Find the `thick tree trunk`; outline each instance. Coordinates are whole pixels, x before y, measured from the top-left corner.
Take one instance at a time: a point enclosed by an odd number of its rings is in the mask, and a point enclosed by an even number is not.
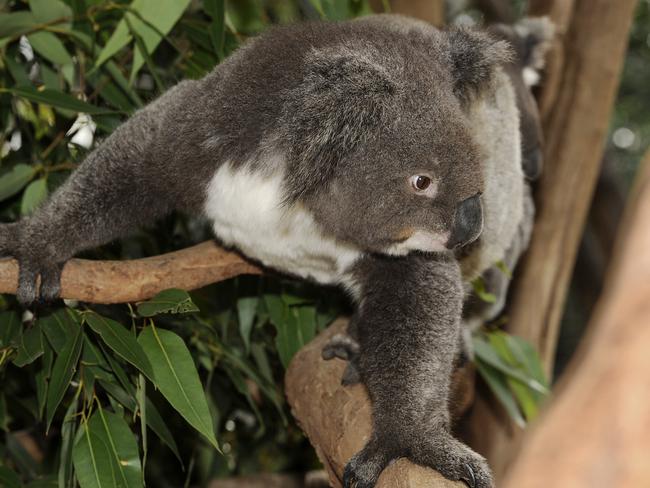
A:
[[[508,477],[507,487],[532,488],[550,486],[584,488],[598,486],[611,488],[650,486],[650,464],[647,457],[650,452],[650,377],[647,373],[650,369],[650,300],[650,229],[647,224],[650,220],[650,151],[645,160],[623,222],[622,238],[618,242],[603,294],[589,328],[589,332],[569,370],[556,390],[556,398],[525,441],[522,452]]]
[[[386,11],[386,5],[390,6],[390,12],[406,15],[424,20],[434,25],[439,26],[444,25],[445,21],[445,4],[444,0],[371,0],[370,2],[372,7],[375,12],[381,13]]]

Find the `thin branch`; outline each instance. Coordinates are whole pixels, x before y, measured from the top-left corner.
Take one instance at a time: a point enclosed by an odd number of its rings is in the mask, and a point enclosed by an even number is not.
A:
[[[123,261],[97,261],[78,259],[73,259],[66,263],[62,275],[62,298],[74,299],[86,302],[103,304],[134,302],[144,300],[167,288],[195,289],[243,274],[261,274],[261,268],[246,260],[236,253],[224,250],[210,240],[201,244],[178,251],[148,258]],[[17,285],[18,265],[14,259],[0,260],[0,293],[15,294]]]

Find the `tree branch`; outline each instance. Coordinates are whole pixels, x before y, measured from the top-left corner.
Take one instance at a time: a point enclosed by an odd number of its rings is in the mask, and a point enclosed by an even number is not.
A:
[[[147,258],[123,261],[95,261],[79,259],[73,259],[67,262],[63,270],[61,282],[61,297],[87,302],[108,304],[140,301],[150,298],[159,292],[168,288],[195,289],[243,274],[261,274],[261,269],[236,253],[225,250],[212,241],[207,241],[198,245],[174,252]],[[0,260],[0,293],[16,294],[18,274],[18,263],[12,259]]]

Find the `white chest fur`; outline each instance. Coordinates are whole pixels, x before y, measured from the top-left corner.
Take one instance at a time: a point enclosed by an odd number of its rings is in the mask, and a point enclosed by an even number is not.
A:
[[[357,249],[324,234],[315,222],[311,214],[300,205],[282,205],[281,181],[283,177],[279,174],[268,176],[251,171],[244,166],[234,169],[228,164],[224,164],[217,171],[209,184],[205,213],[212,220],[215,234],[226,245],[235,247],[246,255],[280,271],[311,279],[324,284],[342,283],[348,269],[361,254]]]

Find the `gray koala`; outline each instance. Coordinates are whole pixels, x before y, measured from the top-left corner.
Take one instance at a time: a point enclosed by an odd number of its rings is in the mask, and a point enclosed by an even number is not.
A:
[[[345,487],[371,488],[388,462],[403,456],[477,488],[494,486],[486,461],[450,434],[448,407],[449,379],[458,348],[465,282],[502,258],[522,219],[524,192],[516,93],[503,67],[512,56],[509,44],[477,29],[442,30],[402,17],[379,16],[351,22],[303,24],[272,29],[245,45],[203,79],[183,82],[131,117],[86,158],[70,178],[28,219],[0,226],[0,253],[17,258],[20,268],[17,298],[24,304],[57,299],[62,265],[79,251],[112,241],[176,209],[211,220],[218,240],[273,269],[324,284],[341,284],[358,304],[353,320],[356,373],[368,390],[373,406],[373,435],[364,448],[349,461],[344,474]],[[513,210],[510,217],[482,210],[505,207]]]
[[[513,48],[515,55],[503,68],[515,91],[520,116],[521,154],[522,167],[525,178],[523,201],[523,213],[514,237],[500,260],[508,270],[513,271],[529,243],[534,222],[535,210],[530,183],[537,179],[541,173],[543,160],[542,148],[543,138],[539,111],[531,89],[539,80],[554,33],[554,27],[548,18],[526,18],[513,25],[497,24],[489,27],[489,31],[496,37],[507,41]],[[510,280],[510,276],[497,266],[492,266],[480,273],[487,292],[495,296],[495,303],[488,303],[477,297],[469,288],[464,308],[466,326],[462,332],[468,333],[484,323],[494,320],[503,310]],[[484,212],[491,213],[487,205]],[[503,184],[503,180],[497,180],[497,184]],[[465,352],[471,353],[470,349],[466,347]]]

